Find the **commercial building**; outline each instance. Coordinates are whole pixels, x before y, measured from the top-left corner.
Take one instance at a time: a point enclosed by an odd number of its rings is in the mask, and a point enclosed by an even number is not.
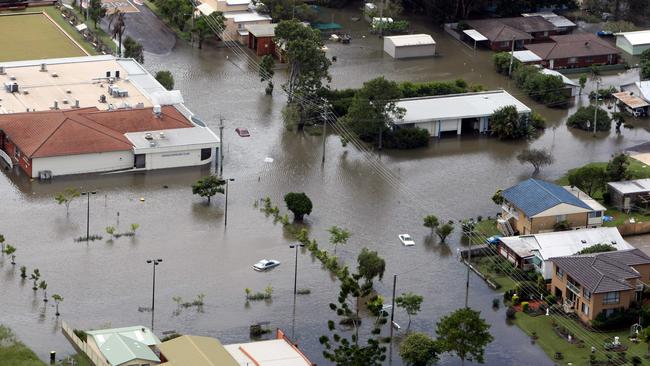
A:
[[[519,268],[527,271],[534,270],[541,274],[545,280],[552,280],[552,265],[549,260],[554,257],[573,255],[588,247],[598,244],[607,244],[612,246],[617,250],[628,250],[634,248],[624,240],[616,227],[600,227],[600,228],[542,233],[499,238],[498,249],[499,254]]]
[[[519,114],[531,114],[531,109],[504,90],[493,91],[414,98],[401,99],[396,103],[397,107],[403,108],[406,112],[403,118],[394,120],[394,124],[399,127],[419,127],[427,130],[431,136],[458,135],[470,133],[486,133],[490,131],[490,118],[495,111],[506,106],[515,106]]]
[[[610,182],[607,184],[610,197],[610,203],[619,210],[627,211],[643,209],[645,210],[650,208],[650,179],[638,179],[628,181]]]
[[[616,46],[629,54],[634,55],[640,55],[644,51],[650,48],[650,30],[645,30],[641,31],[616,33]]]
[[[223,41],[228,42],[237,42],[243,45],[248,45],[248,40],[249,32],[246,28],[251,25],[258,24],[271,24],[271,16],[258,13],[254,8],[254,6],[250,0],[200,0],[201,4],[197,6],[197,10],[204,15],[208,16],[216,11],[222,12],[225,18],[224,29],[220,36]]]
[[[532,42],[536,42],[548,40],[549,36],[557,34],[557,28],[550,22],[540,16],[532,16],[528,17],[521,17],[490,19],[472,20],[467,20],[466,24],[476,32],[473,37],[467,33],[466,34],[479,42],[487,38],[487,46],[495,51],[510,51],[513,46],[512,42],[515,42],[514,48],[517,50],[523,49],[524,45]]]
[[[629,250],[553,258],[549,259],[553,264],[551,291],[561,302],[566,313],[575,313],[582,322],[589,323],[602,313],[606,318],[618,310],[627,310],[633,302],[641,301],[643,291],[650,278],[650,257],[638,249]]]
[[[161,342],[151,330],[142,326],[106,329],[90,331],[86,331],[86,343],[93,354],[101,354],[107,363],[112,366],[158,365],[160,361],[159,357],[155,354],[156,346]]]
[[[618,64],[620,60],[618,49],[612,46],[605,41],[590,33],[584,33],[580,34],[572,34],[553,36],[550,37],[551,42],[538,43],[525,45],[525,48],[531,51],[537,55],[542,59],[541,64],[545,67],[551,69],[556,69],[590,67],[593,65],[609,65]]]
[[[111,56],[90,56],[86,57],[4,63],[0,65],[0,78],[4,85],[0,100],[0,160],[12,167],[16,166],[30,177],[48,178],[53,176],[114,171],[131,171],[202,165],[216,161],[219,138],[185,107],[179,91],[167,91],[140,65],[132,59],[117,59]]]
[[[568,186],[564,187],[545,181],[530,178],[503,191],[502,195],[504,200],[501,210],[501,216],[498,220],[498,227],[505,236],[533,234],[552,231],[559,227],[572,229],[591,228],[602,226],[604,212],[606,208],[577,188]]]
[[[384,51],[392,57],[396,59],[421,57],[434,56],[436,49],[436,43],[430,35],[426,34],[413,34],[409,35],[393,36],[384,37]]]

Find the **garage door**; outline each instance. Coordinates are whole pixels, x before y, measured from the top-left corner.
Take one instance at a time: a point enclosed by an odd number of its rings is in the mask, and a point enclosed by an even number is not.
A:
[[[441,132],[452,131],[457,131],[458,127],[458,121],[456,120],[451,120],[447,121],[442,121],[440,125],[440,130]]]

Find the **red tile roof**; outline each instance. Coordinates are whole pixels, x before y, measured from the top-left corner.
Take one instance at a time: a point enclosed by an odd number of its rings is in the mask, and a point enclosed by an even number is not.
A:
[[[129,132],[139,132],[193,127],[192,123],[187,120],[172,106],[164,106],[161,118],[156,118],[152,112],[152,108],[111,111],[100,111],[95,108],[38,112],[30,112],[0,115],[0,128],[22,153],[32,158],[118,151],[128,151],[132,149],[132,145],[123,134]]]
[[[586,33],[581,34],[573,34],[558,36],[554,36],[550,37],[553,42],[533,44],[526,44],[525,48],[535,53],[544,60],[557,59],[561,59],[573,57],[582,57],[597,56],[613,54],[618,54],[619,50],[605,41],[592,34]]]

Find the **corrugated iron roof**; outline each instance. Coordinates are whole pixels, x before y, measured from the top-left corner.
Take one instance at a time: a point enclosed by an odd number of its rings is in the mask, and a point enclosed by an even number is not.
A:
[[[588,33],[572,34],[550,37],[552,42],[528,44],[524,47],[533,52],[545,60],[570,58],[571,57],[582,57],[606,55],[619,53],[618,49],[612,46],[595,35]]]
[[[524,212],[526,216],[531,217],[556,206],[563,203],[589,210],[592,208],[562,187],[549,182],[531,178],[503,191],[502,195],[508,201]]]

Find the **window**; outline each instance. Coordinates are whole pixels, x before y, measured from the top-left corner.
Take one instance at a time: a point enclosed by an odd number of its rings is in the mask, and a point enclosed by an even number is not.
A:
[[[508,41],[503,41],[505,42],[501,42],[501,46],[504,47],[508,47],[510,46],[510,42]]]
[[[209,159],[212,155],[212,149],[210,148],[205,148],[201,149],[201,161],[203,161]]]
[[[549,33],[548,31],[545,31],[543,34],[544,37],[548,37]]]
[[[620,295],[619,292],[609,292],[604,295],[603,299],[603,303],[604,305],[611,304],[615,304],[619,303],[620,299]]]
[[[594,212],[589,212],[588,217],[591,218],[597,218],[602,217],[603,212],[601,211],[592,211]]]
[[[564,275],[564,273],[562,269],[557,266],[556,267],[556,276],[561,279],[563,279]]]
[[[567,219],[567,215],[556,215],[556,223],[563,222],[561,221],[566,221]]]
[[[573,64],[577,63],[577,59],[576,57],[572,57],[568,59],[568,63]]]
[[[589,306],[583,302],[581,305],[581,310],[583,314],[588,315],[589,315]]]
[[[591,298],[591,292],[585,289],[583,289],[583,296],[586,300],[590,300]]]

